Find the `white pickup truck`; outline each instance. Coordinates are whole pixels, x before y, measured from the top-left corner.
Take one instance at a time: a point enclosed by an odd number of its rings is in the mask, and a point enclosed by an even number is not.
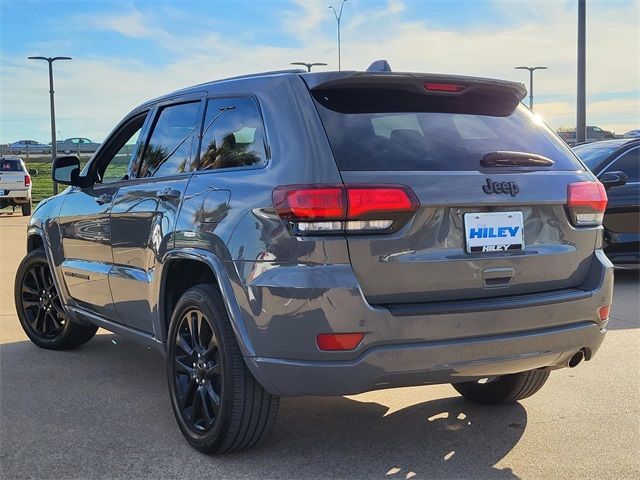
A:
[[[19,157],[9,156],[0,157],[0,209],[9,206],[15,207],[20,204],[24,216],[30,215],[32,206],[31,195],[32,186],[31,177],[23,162]]]

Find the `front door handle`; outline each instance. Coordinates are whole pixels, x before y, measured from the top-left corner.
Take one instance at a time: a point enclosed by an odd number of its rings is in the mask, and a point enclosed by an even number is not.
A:
[[[102,194],[97,197],[96,197],[95,201],[100,205],[105,205],[103,204],[111,203],[113,198],[112,195],[108,194]]]
[[[156,193],[159,199],[165,200],[176,199],[180,197],[180,191],[176,189],[168,188],[161,190]]]

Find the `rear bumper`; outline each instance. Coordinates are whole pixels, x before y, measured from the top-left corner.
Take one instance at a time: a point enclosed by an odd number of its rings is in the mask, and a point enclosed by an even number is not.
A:
[[[264,387],[274,395],[344,395],[385,388],[440,383],[452,383],[519,372],[539,368],[560,368],[565,366],[573,354],[584,347],[588,359],[598,350],[604,339],[605,331],[593,322],[583,322],[572,325],[507,335],[420,344],[377,347],[369,350],[355,361],[339,362],[310,362],[264,358],[250,358],[254,370],[260,370]]]
[[[1,194],[0,195],[0,200],[3,200],[11,202],[12,201],[20,203],[28,202],[31,196],[31,190],[11,190],[6,194],[4,194],[4,190],[0,190]]]
[[[578,350],[584,350],[587,361],[598,351],[605,334],[605,323],[598,319],[598,307],[611,304],[613,289],[613,266],[600,249],[593,254],[590,271],[584,283],[578,288],[540,294],[514,296],[491,300],[420,304],[399,308],[373,306],[367,303],[349,265],[294,266],[264,265],[257,276],[254,269],[244,269],[253,273],[234,286],[243,318],[242,332],[244,345],[250,345],[253,355],[245,355],[245,361],[256,378],[270,393],[280,395],[343,395],[390,387],[457,382],[542,368],[562,368]],[[364,332],[364,339],[355,350],[346,352],[322,352],[314,344],[317,333]]]

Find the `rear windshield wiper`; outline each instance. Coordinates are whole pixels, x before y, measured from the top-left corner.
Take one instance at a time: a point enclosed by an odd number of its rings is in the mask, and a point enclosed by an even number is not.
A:
[[[532,153],[513,151],[497,151],[485,154],[480,161],[481,166],[486,167],[497,167],[520,166],[554,166],[554,161],[544,156]]]

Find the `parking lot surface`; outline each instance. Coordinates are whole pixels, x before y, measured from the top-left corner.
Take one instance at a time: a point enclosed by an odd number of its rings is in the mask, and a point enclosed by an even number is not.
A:
[[[30,344],[19,325],[13,302],[14,273],[25,252],[25,218],[0,212],[0,450],[1,478],[256,478],[374,478],[397,479],[426,478],[640,478],[640,334],[638,274],[618,271],[608,336],[596,358],[575,368],[553,372],[542,391],[518,404],[486,408],[465,402],[449,385],[395,389],[347,397],[328,398],[310,397],[282,399],[280,414],[272,435],[258,448],[237,454],[208,457],[190,448],[178,430],[170,406],[162,357],[157,353],[104,331],[78,350],[62,352],[45,351]]]

